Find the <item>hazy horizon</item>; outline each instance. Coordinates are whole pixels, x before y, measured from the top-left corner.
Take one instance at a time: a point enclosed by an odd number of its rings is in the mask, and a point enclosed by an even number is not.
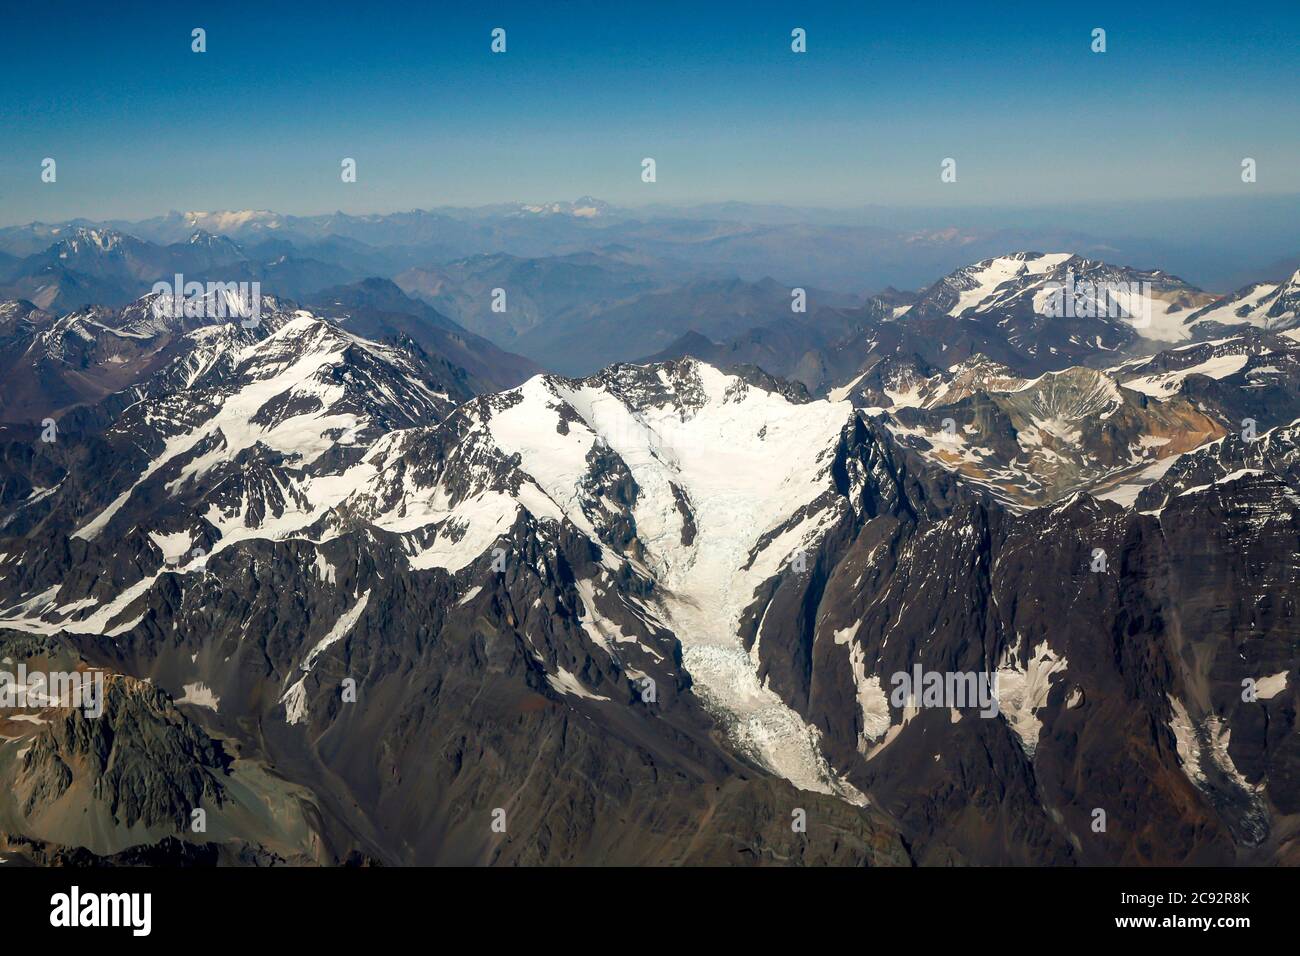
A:
[[[540,206],[589,198],[608,203],[613,215],[574,224],[595,245],[626,241],[615,229],[619,223],[664,220],[736,222],[753,228],[775,230],[805,227],[873,235],[928,238],[951,232],[952,255],[939,264],[901,260],[893,267],[866,270],[860,282],[828,282],[825,275],[815,284],[871,292],[890,284],[904,289],[939,278],[946,270],[995,254],[1026,250],[1082,252],[1122,264],[1167,270],[1204,288],[1224,291],[1275,274],[1292,263],[1300,264],[1300,198],[1300,194],[1146,200],[1141,202],[1086,201],[989,205],[860,204],[822,207],[725,199],[704,203],[662,202],[625,205],[594,195],[538,200],[512,199],[478,205],[430,205],[389,210],[295,212],[276,206],[161,210],[120,217],[84,216],[0,224],[0,231],[8,232],[38,225],[49,227],[79,221],[110,225],[129,233],[137,225],[164,220],[170,215],[266,212],[304,222],[333,215],[381,218],[419,212],[442,214],[472,222],[483,217],[484,211],[518,204]],[[528,249],[487,243],[464,250],[464,255],[498,252],[527,256]],[[224,230],[207,223],[208,231],[240,234],[238,225]],[[964,243],[972,243],[970,256],[963,253]],[[799,267],[797,258],[787,264]]]
[[[377,206],[370,208],[258,206],[235,202],[207,207],[190,206],[148,207],[126,214],[101,216],[84,213],[45,219],[6,219],[0,222],[0,228],[42,223],[47,225],[78,220],[139,222],[174,214],[244,212],[266,212],[303,219],[340,214],[358,217],[450,210],[474,211],[505,206],[542,206],[577,202],[586,199],[604,203],[617,211],[697,211],[718,207],[739,206],[786,211],[859,215],[893,211],[928,212],[956,216],[993,212],[1029,212],[1060,209],[1100,209],[1124,206],[1179,206],[1209,203],[1246,203],[1264,201],[1300,202],[1300,191],[1260,192],[1246,196],[1227,194],[1121,200],[1103,199],[1081,199],[1056,202],[1028,201],[991,204],[973,201],[949,203],[823,202],[785,202],[730,195],[706,200],[656,200],[616,202],[591,192],[542,196],[505,195],[481,202],[432,202]]]

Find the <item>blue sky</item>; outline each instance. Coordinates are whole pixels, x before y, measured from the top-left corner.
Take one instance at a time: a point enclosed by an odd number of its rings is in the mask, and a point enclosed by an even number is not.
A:
[[[811,205],[1007,205],[1300,193],[1300,73],[1295,64],[1300,3],[1223,6],[1136,3],[1119,4],[704,4],[700,3],[332,4],[324,11],[278,3],[14,4],[0,38],[0,224],[82,216],[139,218],[173,209],[270,208],[289,213],[364,212],[594,195],[622,204],[739,200]],[[58,160],[58,183],[40,183],[40,162],[47,155]],[[1240,161],[1247,155],[1258,161],[1258,183],[1240,183]],[[790,29],[808,31],[808,54],[790,53]],[[489,53],[489,32],[507,29],[508,53]],[[658,183],[639,181],[643,156],[657,159]],[[357,159],[358,183],[340,182],[341,158]],[[957,158],[958,182],[940,183],[939,162]],[[206,28],[208,52],[190,52],[190,29]],[[1107,53],[1090,52],[1092,28],[1107,29]]]

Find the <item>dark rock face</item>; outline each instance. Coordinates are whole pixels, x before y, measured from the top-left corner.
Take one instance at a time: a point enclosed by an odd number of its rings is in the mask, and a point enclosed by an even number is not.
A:
[[[210,737],[176,711],[170,698],[158,688],[116,675],[106,681],[103,717],[90,718],[80,709],[73,709],[41,731],[24,754],[16,781],[26,814],[61,797],[74,780],[73,765],[89,784],[95,797],[104,801],[113,817],[128,829],[140,823],[148,827],[170,826],[179,831],[189,826],[191,810],[206,804],[220,805],[224,799],[220,778],[229,761]]]
[[[1144,492],[1135,511],[1081,497],[1066,505],[1011,518],[981,504],[962,505],[938,523],[866,525],[824,584],[813,613],[820,624],[810,649],[807,633],[769,612],[758,645],[782,694],[826,731],[828,756],[898,819],[920,862],[1222,863],[1296,859],[1286,837],[1296,800],[1295,593],[1300,510],[1293,471],[1297,448],[1294,433],[1275,433],[1252,445],[1230,439],[1184,458],[1166,479]],[[918,662],[931,671],[1027,671],[1039,688],[1031,718],[1006,694],[1001,715],[985,720],[974,710],[888,708],[888,730],[863,740],[863,719],[851,706],[855,689],[835,632],[858,621],[851,638],[871,675],[907,672]],[[793,652],[811,663],[810,673],[792,672],[786,663]],[[1270,685],[1253,700],[1242,700],[1245,680]],[[1098,547],[1108,556],[1106,571],[1090,570]],[[1273,470],[1231,478],[1251,462]],[[1097,809],[1107,814],[1103,833],[1092,828]],[[1178,489],[1216,474],[1220,483]]]
[[[625,660],[657,678],[656,698],[651,704],[582,632],[573,575],[591,571],[590,546],[582,539],[561,536],[554,553],[530,543],[537,529],[520,527],[511,532],[521,558],[487,587],[464,604],[454,600],[456,583],[441,572],[399,572],[400,554],[378,550],[354,560],[356,543],[340,542],[329,551],[341,590],[369,593],[369,614],[311,673],[306,683],[306,720],[286,726],[276,689],[292,678],[303,641],[292,638],[325,617],[338,589],[321,587],[311,563],[267,549],[244,570],[213,563],[211,592],[157,608],[108,655],[92,638],[80,649],[106,666],[156,675],[161,682],[196,653],[222,713],[186,709],[229,733],[228,712],[254,716],[261,734],[236,745],[310,790],[334,861],[356,852],[390,863],[506,864],[609,863],[830,863],[854,865],[908,865],[909,857],[893,828],[874,815],[768,777],[721,751],[709,732],[713,723],[689,694],[670,634],[642,635],[659,656],[642,651]],[[205,736],[186,720],[144,770],[130,770],[142,761],[103,752],[112,724],[84,740],[86,719],[68,717],[67,745],[29,750],[26,760],[43,767],[74,746],[117,768],[116,785],[181,809],[214,802],[224,777]],[[621,705],[613,712],[558,693],[545,678],[558,665]],[[363,688],[355,704],[342,702],[339,687],[350,676]],[[810,821],[807,835],[791,830],[792,809],[802,808]],[[243,619],[252,638],[234,642],[227,637]],[[491,831],[492,813],[504,810],[505,833]],[[149,783],[156,772],[167,784],[158,795]],[[167,699],[161,690],[147,689],[151,705]],[[153,717],[170,727],[174,709]],[[134,722],[131,741],[143,735]]]

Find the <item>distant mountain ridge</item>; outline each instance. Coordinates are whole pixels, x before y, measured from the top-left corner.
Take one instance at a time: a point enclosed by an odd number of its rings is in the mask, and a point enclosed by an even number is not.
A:
[[[753,281],[769,275],[781,283],[858,294],[887,286],[915,288],[973,261],[1003,254],[1009,249],[1070,249],[1086,258],[1135,262],[1186,261],[1187,250],[1168,243],[1134,240],[1119,242],[1055,224],[1033,228],[989,228],[943,222],[933,211],[911,215],[911,225],[897,225],[885,209],[830,211],[738,203],[622,208],[589,196],[575,200],[505,203],[476,207],[439,207],[386,214],[289,215],[267,210],[175,212],[136,221],[41,223],[0,228],[0,252],[22,257],[44,250],[72,227],[111,229],[162,245],[185,241],[196,228],[224,235],[246,246],[255,259],[254,246],[274,242],[291,244],[298,257],[357,267],[365,274],[393,277],[405,269],[449,262],[475,255],[501,253],[527,258],[560,256],[619,243],[653,257],[691,262],[695,266]],[[1239,255],[1235,267],[1192,256],[1206,283],[1231,289],[1244,271],[1247,279],[1271,279],[1273,267],[1254,268]],[[353,243],[351,259],[341,263],[330,247],[340,242]],[[302,290],[276,289],[279,294],[297,296]],[[1055,222],[1069,222],[1066,213]]]

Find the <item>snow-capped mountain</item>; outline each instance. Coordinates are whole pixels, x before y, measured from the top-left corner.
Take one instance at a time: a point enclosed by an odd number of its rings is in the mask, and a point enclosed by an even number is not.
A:
[[[243,248],[227,236],[214,234],[201,229],[195,229],[186,241],[189,246],[203,249],[216,260],[233,261],[245,257]]]
[[[1300,339],[1294,330],[1277,334],[1246,327],[1239,335],[1171,349],[1144,360],[1131,361],[1109,371],[1122,385],[1159,399],[1189,402],[1199,411],[1216,421],[1228,434],[1263,433],[1288,424],[1300,416]],[[1130,500],[1137,491],[1163,474],[1163,466],[1153,466],[1150,470],[1117,487],[1113,493],[1120,500]]]
[[[929,287],[911,304],[887,311],[884,320],[864,316],[857,328],[832,346],[822,367],[838,369],[820,389],[833,398],[847,398],[863,408],[905,406],[929,408],[953,400],[984,380],[993,389],[1008,390],[1021,381],[1079,366],[1110,368],[1118,380],[1143,393],[1162,399],[1178,392],[1186,375],[1201,375],[1214,379],[1233,374],[1247,362],[1246,353],[1290,354],[1294,341],[1223,336],[1279,322],[1274,332],[1289,326],[1289,285],[1263,286],[1218,299],[1162,272],[1136,270],[1065,254],[1019,253],[983,261],[955,272]],[[1234,387],[1209,405],[1211,415],[1240,405],[1241,390]],[[1289,366],[1286,359],[1279,370],[1257,361],[1260,386]],[[1166,344],[1190,341],[1196,344],[1169,349]],[[1284,400],[1278,414],[1284,416],[1292,405]],[[1191,356],[1217,355],[1215,363]],[[1242,306],[1247,298],[1259,308]]]
[[[557,215],[583,219],[593,219],[608,215],[612,208],[607,202],[588,196],[584,196],[575,200],[537,204],[520,203],[516,205],[519,214],[526,215],[553,216]]]
[[[204,283],[203,295],[185,297],[190,304],[179,309],[152,292],[120,308],[93,306],[55,315],[24,301],[0,302],[0,422],[31,423],[104,398],[129,386],[138,385],[200,341],[185,334],[205,326],[233,322],[254,324],[258,336],[277,329],[300,310],[297,304],[281,297],[257,293],[253,282]],[[421,361],[437,367],[436,378],[446,383],[449,394],[461,397],[514,384],[536,371],[533,363],[495,347],[424,304],[407,298],[389,281],[376,279],[328,290],[311,305],[315,312],[363,337],[379,341],[405,341],[422,353]]]
[[[955,367],[951,372],[916,381],[911,389],[892,393],[888,407],[866,408],[866,414],[876,417],[899,444],[914,450],[927,461],[958,474],[963,482],[984,490],[1013,508],[1044,505],[1085,489],[1100,494],[1125,479],[1224,434],[1224,426],[1179,396],[1158,402],[1122,385],[1106,372],[1076,367],[1026,380],[1011,377],[1004,368],[978,358]]]
[[[978,355],[944,370],[931,369],[917,357],[909,362],[888,355],[829,397],[848,400],[882,423],[900,443],[1014,507],[1047,504],[1082,490],[1127,503],[1179,455],[1227,433],[1250,427],[1262,432],[1300,417],[1300,339],[1292,332],[1276,335],[1249,328],[1241,335],[1172,348],[1103,370],[1074,367],[1031,378],[1020,378],[1005,366]]]
[[[910,359],[886,355],[846,385],[832,390],[828,396],[834,400],[850,399],[856,407],[869,409],[903,407],[930,408],[954,402],[982,390],[1009,390],[1021,386],[1027,380],[1018,376],[1008,367],[978,353],[944,371],[930,367],[916,355]]]
[[[1078,365],[1107,367],[1125,358],[1149,354],[1163,342],[1188,340],[1185,318],[1214,298],[1165,272],[1134,269],[1066,253],[1019,252],[987,259],[957,270],[914,295],[901,296],[892,290],[870,299],[860,308],[824,308],[806,320],[788,318],[719,343],[684,337],[675,354],[701,354],[715,361],[750,361],[803,382],[814,394],[853,396],[858,404],[888,406],[887,396],[977,357],[1009,370],[1013,377],[1029,378]]]
[[[1188,317],[1187,326],[1201,337],[1216,334],[1247,326],[1273,331],[1282,331],[1295,327],[1300,316],[1300,269],[1282,283],[1254,283],[1211,303]]]
[[[82,226],[61,231],[55,243],[9,267],[8,281],[0,290],[3,297],[29,300],[43,308],[60,311],[86,307],[90,303],[102,306],[121,306],[149,291],[156,281],[171,282],[178,273],[194,279],[211,277],[214,271],[232,272],[245,257],[241,249],[228,239],[195,230],[186,241],[163,246],[111,229]]]
[[[86,593],[67,600],[67,584],[45,587],[60,572],[57,559],[8,576],[4,587],[40,591],[48,600],[25,605],[27,627],[47,631],[51,623],[98,634],[118,619],[141,589],[155,583],[170,561],[189,557],[195,549],[211,554],[247,538],[282,535],[308,526],[352,490],[338,479],[379,437],[393,430],[440,420],[466,394],[448,392],[419,354],[362,340],[301,310],[291,315],[276,312],[266,327],[251,331],[235,323],[207,324],[185,334],[188,347],[150,379],[124,397],[128,402],[99,440],[111,450],[110,465],[93,476],[72,471],[40,499],[39,518],[26,500],[4,522],[49,523],[56,538],[89,543],[92,556],[116,566],[102,551],[124,539],[153,542]]]
[[[1260,432],[1300,417],[1300,342],[1291,332],[1279,335],[1249,330],[1238,336],[1174,348],[1102,370],[1073,367],[1031,378],[1019,377],[1007,367],[979,354],[946,370],[933,369],[918,356],[909,361],[886,354],[845,386],[831,391],[831,399],[846,399],[884,424],[899,442],[1014,507],[1046,504],[1083,489],[1128,501],[1178,455],[1227,432],[1240,431],[1248,421]]]
[[[1249,707],[1221,717],[1191,692],[1199,676],[1142,667],[1153,688],[1135,706],[1095,633],[1119,628],[1144,606],[1179,618],[1181,640],[1209,641],[1213,618],[1190,617],[1169,603],[1169,586],[1212,603],[1233,587],[1271,595],[1295,574],[1244,583],[1236,572],[1211,579],[1147,526],[1156,507],[1166,535],[1204,536],[1205,511],[1187,510],[1197,494],[1245,495],[1271,519],[1239,525],[1234,554],[1267,554],[1296,520],[1285,430],[1243,457],[1217,451],[1216,473],[1175,465],[1170,493],[1126,506],[1083,497],[1016,517],[899,430],[902,416],[944,410],[1006,425],[1026,475],[1083,469],[1104,449],[1129,468],[1158,444],[1132,440],[1162,427],[1183,444],[1188,424],[1223,435],[1182,398],[1159,400],[1082,369],[1011,382],[1007,370],[981,360],[920,384],[879,424],[844,401],[818,400],[759,371],[725,372],[695,360],[613,368],[585,380],[538,376],[513,389],[472,399],[440,393],[411,353],[369,342],[301,311],[260,337],[230,324],[186,331],[198,344],[149,380],[98,439],[96,478],[56,445],[23,468],[29,493],[7,503],[0,557],[0,626],[63,641],[118,669],[150,674],[190,721],[219,725],[254,716],[282,772],[322,793],[343,784],[358,806],[329,812],[358,835],[344,842],[383,859],[504,858],[449,807],[410,800],[414,792],[519,792],[518,813],[584,824],[550,851],[575,860],[619,830],[576,809],[591,800],[629,807],[625,783],[646,748],[680,777],[655,799],[687,812],[706,779],[765,804],[790,797],[842,818],[852,836],[838,849],[809,844],[824,859],[984,860],[995,835],[1004,861],[1224,859],[1238,852],[1267,854],[1287,812],[1286,755],[1251,731]],[[1116,817],[1193,820],[1202,840],[1082,842],[1079,824],[1112,787],[1094,768],[1096,792],[1071,793],[1066,786],[1073,760],[1100,761],[1116,776],[1160,781],[1112,810]],[[1000,716],[892,705],[889,679],[916,663],[997,672],[1003,689]],[[1089,568],[1098,547],[1116,562],[1148,562],[1164,583],[1126,590]],[[536,737],[533,759],[589,766],[583,775],[520,777],[529,761],[484,759]],[[385,812],[438,837],[403,851],[373,828]],[[955,804],[944,789],[950,762],[993,801]],[[409,775],[430,738],[466,741],[427,771]],[[1284,619],[1256,618],[1252,639],[1275,656]],[[367,687],[355,709],[339,704],[337,681],[353,674]],[[1085,715],[1120,731],[1080,743],[1075,726]],[[1247,656],[1239,666],[1262,680],[1289,663]],[[1078,626],[1057,620],[1062,585],[1079,607]],[[500,736],[503,713],[523,715],[533,732]],[[289,838],[274,828],[244,835],[263,850]],[[1223,749],[1227,730],[1264,757]],[[668,828],[662,852],[679,853],[684,832]],[[230,788],[225,771],[207,762],[212,788]],[[1283,696],[1273,692],[1259,704],[1278,720]],[[722,805],[729,840],[738,832],[733,804]],[[778,832],[746,823],[742,841]],[[531,841],[516,859],[549,858]],[[717,853],[710,826],[696,851]],[[329,779],[312,768],[331,751]]]
[[[28,301],[0,301],[0,333],[7,337],[18,335],[43,326],[53,318]]]
[[[994,325],[1004,332],[1010,344],[1034,356],[1045,348],[1050,354],[1078,354],[1080,348],[1111,351],[1133,344],[1136,338],[1173,342],[1190,337],[1183,324],[1190,312],[1211,301],[1214,297],[1162,271],[1137,270],[1071,254],[1026,252],[985,260],[954,272],[925,291],[913,306],[898,317],[941,315]]]
[[[225,235],[254,233],[279,230],[283,225],[283,217],[276,213],[266,210],[246,210],[230,211],[190,211],[183,214],[184,222],[191,228],[205,232]]]
[[[848,404],[814,403],[690,361],[655,367],[617,366],[592,380],[541,378],[458,411],[455,458],[446,463],[426,448],[445,444],[443,435],[402,434],[378,449],[367,463],[376,473],[357,482],[367,490],[344,506],[349,515],[371,516],[378,526],[399,528],[411,538],[412,566],[462,567],[483,553],[521,515],[575,529],[605,553],[596,575],[575,584],[614,661],[639,648],[634,633],[670,631],[677,636],[695,693],[716,710],[743,752],[805,789],[856,795],[833,778],[816,748],[816,734],[758,681],[754,662],[739,636],[739,624],[757,586],[861,507],[866,463],[851,459],[842,444],[853,414]],[[617,696],[604,682],[584,683],[581,671],[559,670],[547,679],[563,691],[596,700]],[[459,459],[494,463],[488,476],[467,487]],[[646,598],[630,602],[618,592],[628,578],[639,579]],[[426,480],[413,466],[438,463]],[[838,487],[836,468],[847,469],[848,487]],[[632,634],[618,635],[630,617]]]
[[[52,247],[52,253],[63,259],[83,255],[124,254],[130,245],[140,242],[115,231],[90,228],[78,228],[70,235],[63,238]]]
[[[677,635],[696,690],[735,729],[737,747],[806,789],[851,793],[835,781],[816,749],[816,734],[760,685],[737,629],[756,587],[832,527],[864,508],[865,462],[850,459],[841,444],[854,414],[849,404],[811,403],[690,361],[658,368],[620,367],[586,382],[539,376],[518,389],[470,402],[444,423],[411,429],[446,413],[448,396],[420,383],[397,353],[382,352],[303,314],[238,353],[220,373],[188,363],[184,392],[146,399],[127,409],[105,438],[142,446],[150,455],[140,473],[109,482],[115,497],[71,534],[89,542],[143,532],[159,545],[156,580],[168,559],[202,546],[206,559],[238,541],[309,534],[320,541],[363,524],[394,536],[412,569],[460,570],[480,559],[521,519],[539,527],[537,534],[579,533],[607,554],[589,580],[574,582],[584,599],[587,631],[609,654],[607,677],[586,664],[555,663],[546,678],[558,691],[600,701],[615,695],[607,680],[630,681],[667,657],[650,636],[670,630]],[[136,619],[140,583],[97,607],[58,589],[38,618],[70,628],[120,628]],[[618,593],[630,575],[657,594],[632,603]],[[362,372],[376,364],[405,373],[379,380]],[[228,337],[233,331],[217,327],[197,334]],[[139,504],[158,501],[143,523]],[[346,461],[380,436],[355,465]],[[718,460],[724,437],[732,450]],[[197,522],[187,516],[209,505]]]
[[[97,401],[146,379],[195,344],[184,333],[210,324],[240,322],[239,314],[252,314],[252,306],[237,291],[213,291],[193,318],[158,307],[159,296],[153,293],[121,309],[94,306],[55,316],[23,302],[5,303],[0,309],[25,318],[0,335],[0,422],[31,423]],[[292,310],[273,297],[259,297],[262,334],[277,327]],[[215,297],[223,300],[218,310]]]
[[[1072,258],[1071,254],[1025,252],[986,260],[953,272],[928,289],[911,307],[923,311],[941,311],[953,317],[959,317],[968,312],[980,313],[1007,306],[1028,295],[1032,299],[1058,268]]]
[[[91,277],[117,281],[126,276],[141,280],[158,278],[168,266],[168,255],[163,248],[114,230],[86,228],[75,229],[44,252],[28,260],[29,266],[44,263]]]
[[[256,245],[249,251],[226,235],[197,228],[190,222],[179,222],[165,233],[176,238],[164,245],[109,228],[80,226],[57,230],[57,240],[44,249],[8,265],[3,270],[0,298],[25,299],[51,311],[68,311],[91,304],[118,308],[149,292],[158,281],[171,283],[179,273],[186,281],[224,282],[259,281],[269,295],[300,296],[359,276],[351,267],[296,254],[292,245],[283,251],[261,233],[250,236]]]
[[[321,668],[392,604],[391,587],[418,587],[436,603],[435,619],[491,620],[514,635],[508,685],[593,710],[589,715],[670,750],[694,739],[693,775],[734,775],[737,760],[708,743],[709,726],[720,721],[735,752],[783,779],[854,807],[866,801],[824,762],[815,730],[762,684],[738,625],[759,585],[827,532],[898,502],[896,482],[877,488],[869,470],[882,467],[848,404],[808,403],[802,393],[760,376],[749,380],[689,362],[655,368],[619,367],[585,382],[540,376],[512,391],[472,400],[441,420],[444,399],[419,380],[407,357],[356,338],[310,315],[298,315],[262,339],[236,347],[237,327],[206,327],[187,334],[228,340],[206,351],[215,364],[197,367],[191,354],[158,375],[102,436],[121,459],[94,488],[73,468],[16,503],[5,521],[9,542],[65,542],[44,561],[18,564],[7,550],[0,581],[6,597],[0,626],[26,633],[100,635],[152,657],[161,649],[150,635],[182,619],[190,641],[218,640],[195,616],[211,585],[269,548],[299,555],[287,565],[279,558],[253,574],[290,572],[304,602],[335,609],[335,623],[310,624],[301,641],[256,642],[274,659],[274,699],[255,706],[244,668],[197,649],[188,667],[171,651],[164,669],[228,707],[258,706],[290,734],[328,722],[335,707]],[[877,834],[872,851],[856,850],[855,837],[836,852],[870,852],[877,861],[888,857],[886,824],[862,810],[850,829]],[[721,468],[717,443],[748,433]],[[815,464],[810,474],[787,450],[793,440]],[[335,584],[360,573],[350,599]],[[717,613],[717,587],[730,595],[722,616]],[[746,784],[751,800],[770,785]]]

